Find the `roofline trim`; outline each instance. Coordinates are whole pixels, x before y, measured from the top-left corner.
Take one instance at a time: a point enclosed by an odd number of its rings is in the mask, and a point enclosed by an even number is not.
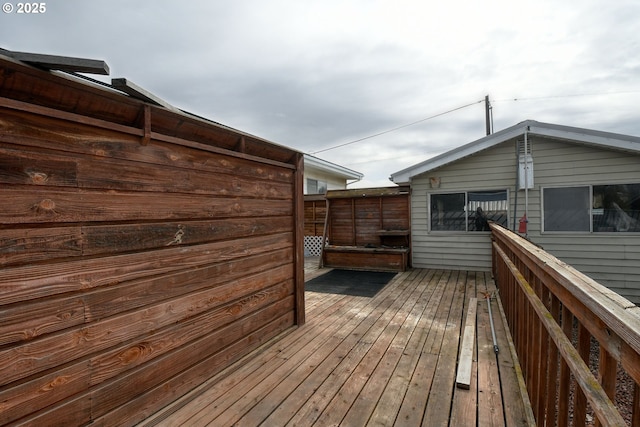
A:
[[[590,145],[640,153],[640,137],[559,125],[538,122],[533,120],[528,120],[456,148],[417,164],[391,174],[390,180],[397,184],[408,184],[414,176],[422,174],[469,156],[515,137],[524,134],[525,130],[530,134],[559,139]]]

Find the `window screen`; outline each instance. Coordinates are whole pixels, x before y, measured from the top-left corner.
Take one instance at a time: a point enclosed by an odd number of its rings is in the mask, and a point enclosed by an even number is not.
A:
[[[467,212],[469,213],[468,222],[468,231],[489,231],[488,222],[489,220],[506,227],[508,218],[508,203],[506,190],[499,190],[497,191],[488,191],[468,192]]]
[[[590,187],[566,187],[564,188],[545,188],[543,192],[544,214],[544,227],[545,231],[590,231]]]
[[[617,184],[615,185],[599,185],[593,186],[593,232],[640,232],[640,184]]]
[[[431,195],[431,230],[438,231],[445,230],[466,231],[465,198],[465,193],[451,193],[449,194],[435,194]]]

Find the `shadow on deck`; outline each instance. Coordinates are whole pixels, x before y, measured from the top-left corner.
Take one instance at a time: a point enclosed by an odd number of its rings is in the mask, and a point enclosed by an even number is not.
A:
[[[307,323],[301,327],[292,329],[270,341],[161,412],[147,420],[144,425],[239,426],[311,426],[359,426],[364,425],[397,426],[520,426],[527,425],[527,408],[523,400],[499,306],[495,298],[491,302],[499,349],[497,355],[494,351],[485,294],[493,294],[495,287],[489,273],[414,269],[399,274],[373,298],[359,297],[311,292],[306,293]],[[478,297],[476,341],[470,390],[455,387],[459,349],[468,305],[471,297]],[[305,271],[307,279],[321,274],[310,261]]]

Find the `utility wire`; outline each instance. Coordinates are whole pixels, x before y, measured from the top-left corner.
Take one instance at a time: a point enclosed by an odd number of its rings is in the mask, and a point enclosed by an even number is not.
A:
[[[352,141],[340,144],[327,148],[309,153],[311,154],[315,154],[331,150],[349,145],[369,139],[401,129],[417,124],[421,123],[425,121],[439,117],[464,108],[484,102],[484,99],[483,99],[442,112],[417,121],[390,129],[376,134],[365,137]]]
[[[583,97],[624,94],[640,93],[640,90],[630,90],[626,91],[616,91],[608,92],[590,93],[572,94],[556,95],[552,95],[533,97],[509,98],[499,99],[495,99],[491,102],[504,102],[523,101],[536,100],[555,99],[560,98]]]

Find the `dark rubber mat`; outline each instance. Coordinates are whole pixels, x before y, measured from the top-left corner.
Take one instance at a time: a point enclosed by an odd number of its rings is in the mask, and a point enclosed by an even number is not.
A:
[[[339,294],[357,296],[372,297],[386,285],[398,273],[390,272],[356,271],[348,270],[334,269],[305,283],[305,290],[315,292]]]

